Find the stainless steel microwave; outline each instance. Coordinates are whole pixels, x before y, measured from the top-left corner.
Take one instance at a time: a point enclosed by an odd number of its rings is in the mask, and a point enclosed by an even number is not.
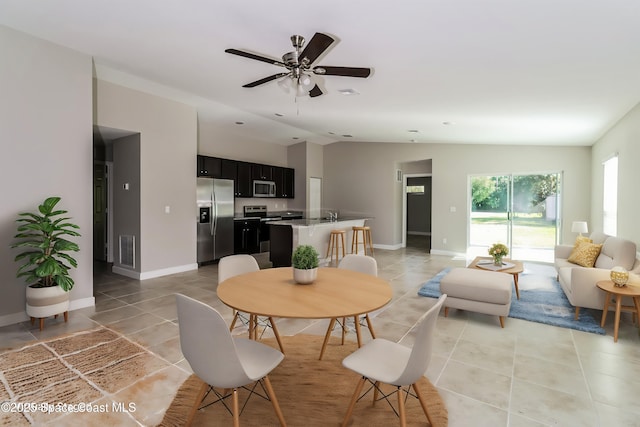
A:
[[[274,181],[270,181],[253,180],[253,197],[276,197],[276,186]]]

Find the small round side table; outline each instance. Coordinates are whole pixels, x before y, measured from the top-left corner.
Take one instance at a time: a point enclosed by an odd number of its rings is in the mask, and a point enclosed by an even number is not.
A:
[[[613,285],[615,284],[610,280],[596,282],[597,287],[606,292],[606,296],[603,311],[601,322],[601,327],[604,327],[608,310],[612,297],[615,296],[616,304],[614,331],[614,342],[617,342],[618,338],[620,315],[621,311],[629,311],[634,313],[639,317],[638,322],[640,326],[640,285],[636,284],[628,284],[621,287]],[[634,306],[622,306],[622,297],[626,296],[632,298]]]

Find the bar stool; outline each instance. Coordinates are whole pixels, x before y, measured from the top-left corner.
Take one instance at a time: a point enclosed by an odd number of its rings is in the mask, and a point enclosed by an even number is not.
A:
[[[353,226],[352,229],[353,232],[351,249],[352,253],[357,254],[358,250],[360,234],[361,233],[363,249],[364,249],[364,254],[367,255],[367,245],[373,257],[375,251],[373,250],[371,230],[369,226]]]
[[[333,256],[335,251],[336,265],[339,260],[339,247],[341,241],[342,251],[342,257],[344,258],[346,254],[346,246],[345,239],[346,231],[344,230],[335,229],[330,231],[330,239],[327,251],[325,258],[329,258],[329,265],[333,260]]]

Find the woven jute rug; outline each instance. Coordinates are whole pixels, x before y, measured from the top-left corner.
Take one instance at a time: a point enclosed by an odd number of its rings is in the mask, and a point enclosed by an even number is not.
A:
[[[341,360],[358,347],[352,341],[340,346],[338,339],[329,344],[322,361],[318,359],[323,337],[307,335],[297,335],[290,337],[282,337],[285,350],[285,359],[269,376],[287,425],[291,427],[336,426],[341,424],[360,376],[341,366]],[[399,420],[389,405],[384,401],[379,401],[373,406],[371,392],[356,404],[350,425],[374,427],[399,425]],[[192,374],[183,384],[165,415],[162,426],[182,426],[194,402],[202,381]],[[248,402],[240,417],[240,426],[280,426],[271,403],[254,395]],[[419,381],[419,388],[428,405],[428,411],[434,427],[447,426],[448,420],[446,407],[437,391],[426,377]],[[197,411],[193,426],[232,426],[232,417],[220,402]],[[406,402],[407,424],[411,426],[429,426],[428,422],[417,399],[410,397]],[[243,389],[240,393],[240,408],[243,404],[247,394]],[[277,343],[272,339],[261,341],[277,348]],[[394,394],[392,400],[394,407],[398,401]],[[206,397],[204,404],[214,400],[210,397]]]
[[[175,377],[172,371],[177,369],[136,343],[107,328],[98,328],[40,342],[18,349],[0,353],[0,402],[3,406],[0,411],[0,426],[43,425],[138,425],[146,420],[144,401],[148,399],[147,391],[159,388],[167,388],[167,377]],[[165,399],[165,409],[172,400],[179,385],[189,374],[183,373]]]

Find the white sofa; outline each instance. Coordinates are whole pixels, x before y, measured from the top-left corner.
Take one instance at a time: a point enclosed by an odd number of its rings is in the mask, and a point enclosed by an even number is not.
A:
[[[578,319],[580,307],[602,310],[604,305],[605,297],[605,292],[596,287],[596,282],[604,280],[610,280],[610,269],[616,266],[620,266],[630,271],[630,281],[640,282],[640,261],[637,257],[635,243],[628,240],[607,235],[600,232],[594,232],[589,237],[594,243],[603,245],[593,268],[584,267],[571,263],[568,259],[573,249],[573,245],[559,245],[555,247],[555,266],[560,284],[571,304],[576,307],[575,318]]]

